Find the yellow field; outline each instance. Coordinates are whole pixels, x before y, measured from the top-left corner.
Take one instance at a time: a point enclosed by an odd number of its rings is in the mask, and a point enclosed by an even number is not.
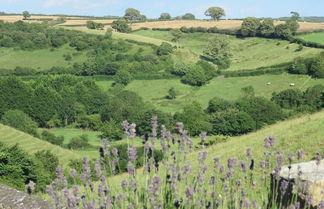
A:
[[[87,21],[91,20],[97,23],[101,23],[106,24],[111,23],[115,20],[98,20],[92,19],[94,20],[90,19],[78,19],[80,20],[72,19],[67,19],[65,23],[59,24],[63,26],[70,25],[85,25]]]
[[[21,15],[1,15],[0,18],[0,20],[2,20],[6,22],[14,22],[18,21],[23,20],[23,16]],[[32,15],[31,18],[32,19],[50,19],[55,20],[59,18],[61,16],[53,16],[49,15],[45,16],[41,15],[37,16]],[[77,19],[82,19],[81,17],[77,17],[69,16],[70,17],[66,17],[67,21],[80,21]],[[27,22],[31,22],[35,23],[40,22],[42,21],[30,20],[26,20]],[[85,22],[88,20],[82,20]]]
[[[220,29],[237,29],[241,28],[242,20],[224,20],[218,21],[196,20],[174,20],[172,21],[162,21],[150,22],[136,23],[132,24],[132,29],[134,30],[142,28],[140,27],[155,28],[180,28],[184,26],[187,27],[206,27],[204,28],[212,27],[216,27]],[[299,32],[312,31],[318,29],[323,29],[324,31],[324,23],[303,22],[299,22],[300,25]],[[281,24],[285,22],[282,21],[275,21],[275,25]]]

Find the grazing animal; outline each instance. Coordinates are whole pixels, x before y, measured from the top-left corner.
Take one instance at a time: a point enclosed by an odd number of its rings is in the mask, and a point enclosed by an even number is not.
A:
[[[295,83],[290,83],[291,88],[292,87],[295,86]]]
[[[268,82],[267,85],[271,85],[271,82]]]

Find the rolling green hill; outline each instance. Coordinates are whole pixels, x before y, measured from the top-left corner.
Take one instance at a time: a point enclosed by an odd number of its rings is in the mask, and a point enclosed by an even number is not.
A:
[[[298,36],[296,37],[301,38],[307,41],[323,44],[324,44],[324,34],[323,32],[321,33],[312,33]]]
[[[60,162],[63,166],[67,166],[69,160],[82,158],[81,157],[81,156],[70,151],[44,141],[22,132],[10,127],[0,124],[0,142],[4,143],[5,145],[12,146],[16,144],[18,144],[20,148],[27,152],[28,154],[32,154],[42,150],[49,150],[58,157]]]

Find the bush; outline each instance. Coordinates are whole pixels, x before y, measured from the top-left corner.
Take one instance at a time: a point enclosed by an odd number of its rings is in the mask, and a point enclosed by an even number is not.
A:
[[[133,80],[133,77],[131,73],[126,69],[120,69],[122,70],[118,70],[116,74],[113,78],[116,84],[121,84],[126,86],[127,85]]]
[[[213,113],[227,110],[233,107],[233,105],[232,103],[221,98],[215,97],[214,98],[210,100],[208,105],[207,112],[209,113]]]
[[[303,93],[301,90],[297,89],[288,89],[283,91],[282,91],[279,93],[273,93],[272,98],[273,99],[270,99],[283,108],[289,109],[294,108],[296,108],[300,106],[304,103]]]
[[[180,62],[176,62],[171,70],[171,73],[176,75],[179,76],[183,76],[188,72],[189,68],[189,66],[188,66],[184,63]]]
[[[82,136],[72,138],[70,142],[67,145],[68,148],[71,149],[82,149],[89,148],[91,146],[88,142],[89,140],[87,135],[80,135]]]
[[[217,112],[211,115],[209,120],[212,125],[212,129],[210,133],[213,134],[220,135],[218,134],[227,135],[239,135],[247,133],[252,131],[256,129],[256,123],[253,119],[248,113],[240,111],[234,109],[230,109],[222,112]]]
[[[120,19],[118,20],[113,21],[111,26],[112,28],[117,30],[118,32],[127,33],[131,32],[132,29],[131,28],[127,23],[125,20]]]
[[[166,55],[170,55],[168,54],[172,53],[173,49],[172,45],[168,43],[164,42],[158,47],[157,51],[157,55],[159,56]]]
[[[102,133],[101,138],[105,138],[106,139],[115,141],[116,140],[121,140],[124,134],[123,129],[122,131],[122,126],[120,124],[113,120],[110,120],[104,123],[103,124],[100,130],[101,130]]]
[[[5,113],[1,119],[1,122],[2,124],[10,126],[18,130],[22,131],[31,135],[36,136],[38,135],[37,130],[38,126],[37,125],[28,115],[23,112],[19,110],[10,110],[6,112]]]
[[[181,80],[183,83],[188,84],[194,86],[202,86],[207,83],[208,79],[206,76],[203,68],[199,66],[190,66],[185,76],[183,76]]]
[[[51,133],[48,131],[43,131],[41,135],[41,139],[42,139],[51,143],[55,145],[57,145],[62,146],[64,141],[64,136],[56,136],[52,133]]]

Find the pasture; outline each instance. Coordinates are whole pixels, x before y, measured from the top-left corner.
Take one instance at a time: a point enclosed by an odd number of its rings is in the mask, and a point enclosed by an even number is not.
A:
[[[298,45],[296,44],[291,44],[287,41],[271,39],[257,38],[246,38],[242,39],[232,36],[228,36],[230,40],[230,44],[232,56],[231,58],[232,64],[228,70],[236,70],[253,69],[261,67],[269,66],[291,61],[295,58],[301,56],[311,56],[318,53],[323,50],[305,47],[302,51],[297,51]],[[179,44],[185,48],[180,50],[180,53],[176,51],[174,52],[176,60],[187,62],[197,61],[205,48],[209,39],[216,35],[215,34],[197,33],[190,34],[183,34],[182,38],[180,39]],[[170,32],[164,31],[141,30],[131,33],[137,36],[141,36],[169,41],[173,40]],[[179,55],[186,48],[189,55],[179,57]],[[194,56],[197,59],[193,59]]]
[[[301,38],[307,41],[317,43],[324,44],[324,32],[318,33],[320,32],[315,32],[317,33],[313,33],[297,36],[297,37]]]
[[[79,52],[68,46],[64,46],[55,50],[48,49],[44,49],[28,51],[10,48],[0,48],[0,58],[1,68],[9,69],[13,69],[18,66],[23,67],[33,68],[39,71],[46,70],[54,66],[67,66],[72,64],[72,63],[81,61],[87,58],[86,57],[85,52]],[[64,56],[65,54],[69,54],[73,57],[71,61],[65,61]]]
[[[71,151],[52,144],[48,142],[39,139],[27,134],[10,127],[0,124],[0,142],[6,144],[4,145],[13,146],[17,144],[20,148],[29,154],[33,154],[39,151],[45,150],[49,150],[59,158],[60,164],[64,166],[65,167],[67,166],[70,160],[76,159],[80,159],[82,157],[81,156]]]
[[[218,97],[230,100],[234,100],[242,96],[241,88],[251,85],[255,90],[256,95],[270,98],[274,91],[278,92],[290,88],[297,88],[304,90],[311,86],[318,84],[323,84],[324,79],[313,79],[308,76],[300,75],[283,74],[279,75],[267,75],[243,77],[219,78],[215,78],[206,85],[201,87],[194,87],[181,83],[181,81],[176,79],[160,80],[136,80],[131,82],[125,89],[136,92],[139,95],[146,101],[151,103],[161,110],[173,113],[182,109],[184,105],[189,104],[194,101],[197,101],[203,105],[203,107],[207,107],[208,101],[214,97]],[[171,87],[175,88],[177,95],[176,99],[172,100],[167,99],[168,91]],[[107,81],[106,89],[108,89],[111,81]],[[290,87],[289,83],[295,83],[295,87]],[[265,85],[270,81],[272,85]],[[103,81],[101,81],[101,86],[104,86]]]

